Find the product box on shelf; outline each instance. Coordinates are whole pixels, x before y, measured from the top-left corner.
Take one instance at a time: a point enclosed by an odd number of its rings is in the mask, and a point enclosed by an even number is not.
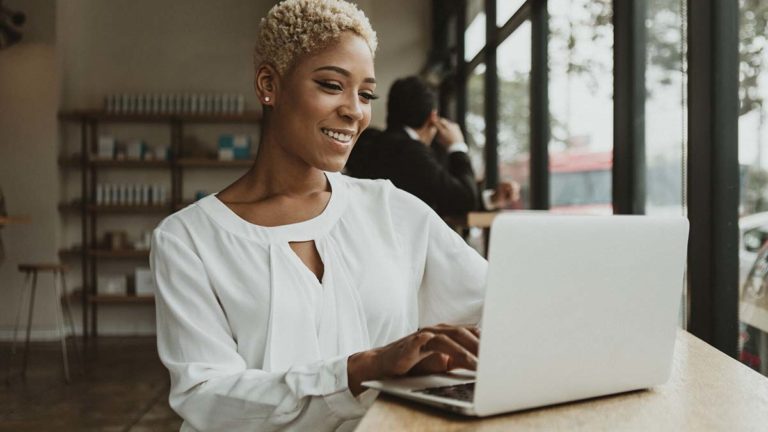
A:
[[[154,283],[151,270],[145,267],[137,267],[135,270],[135,292],[137,296],[148,295],[154,295],[155,290],[154,287]]]
[[[143,140],[139,139],[130,139],[126,144],[126,158],[134,160],[139,160],[143,159],[146,151],[146,144]]]
[[[170,159],[170,148],[167,146],[158,146],[154,148],[154,159],[162,161],[166,161]]]
[[[97,281],[99,289],[99,293],[103,294],[120,295],[125,295],[127,292],[127,279],[125,275],[117,274],[107,274],[103,275],[99,275]]]
[[[245,160],[250,159],[251,147],[251,137],[243,134],[224,134],[219,137],[218,148],[219,160]]]
[[[98,148],[97,157],[101,159],[113,159],[115,155],[116,145],[115,147],[116,142],[114,137],[108,136],[99,136],[98,141]]]

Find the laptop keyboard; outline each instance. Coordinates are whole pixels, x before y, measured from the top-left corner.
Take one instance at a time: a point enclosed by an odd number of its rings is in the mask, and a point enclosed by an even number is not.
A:
[[[474,389],[475,383],[473,382],[448,386],[434,387],[417,390],[414,390],[414,392],[440,397],[461,400],[459,401],[473,402],[474,398]]]

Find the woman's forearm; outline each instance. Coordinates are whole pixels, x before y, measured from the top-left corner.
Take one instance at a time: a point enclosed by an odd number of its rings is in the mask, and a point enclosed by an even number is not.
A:
[[[365,381],[377,379],[381,377],[380,368],[378,364],[377,350],[368,350],[349,356],[347,366],[348,386],[352,394],[356,396],[366,389],[360,384]]]

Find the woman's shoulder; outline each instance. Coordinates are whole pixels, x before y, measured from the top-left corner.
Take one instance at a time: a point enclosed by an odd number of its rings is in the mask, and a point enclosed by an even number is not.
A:
[[[388,193],[390,189],[394,188],[394,186],[388,179],[365,179],[352,177],[345,174],[340,174],[339,176],[344,183],[347,190],[349,191],[350,195],[362,194],[363,195]]]
[[[421,214],[425,214],[431,211],[430,207],[417,197],[403,190],[398,188],[389,179],[360,179],[347,176],[342,176],[345,182],[350,198],[350,202],[357,206],[364,206],[364,204],[369,204],[381,210],[383,205],[393,212],[398,213],[403,212],[414,215]]]
[[[162,220],[155,229],[155,233],[160,233],[174,237],[179,240],[184,240],[189,239],[192,233],[199,232],[204,228],[208,228],[211,223],[210,218],[207,217],[201,205],[203,200],[212,198],[209,196],[187,206],[182,209],[175,212]]]

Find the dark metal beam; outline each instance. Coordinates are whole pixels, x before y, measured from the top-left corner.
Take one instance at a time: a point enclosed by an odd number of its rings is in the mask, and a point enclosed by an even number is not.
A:
[[[487,46],[482,47],[476,55],[470,60],[466,64],[466,68],[467,74],[471,73],[475,68],[481,64],[485,63],[485,59],[487,48]]]
[[[486,67],[484,88],[485,92],[484,104],[485,112],[485,188],[495,188],[499,180],[498,153],[498,94],[497,51],[496,0],[485,0],[486,28],[486,50],[485,61]]]
[[[456,120],[462,130],[466,132],[467,94],[467,75],[466,62],[464,61],[465,51],[465,43],[464,34],[467,24],[467,10],[466,0],[459,0],[457,10],[456,28],[457,40],[457,69],[455,77],[456,99]]]
[[[690,236],[688,257],[690,312],[688,330],[732,357],[737,356],[738,320],[738,207],[739,199],[738,142],[738,2],[731,0],[688,0],[689,20],[689,70],[688,105],[689,109],[688,212],[690,223]]]
[[[647,12],[647,0],[613,0],[614,49],[614,139],[612,184],[613,208],[615,214],[645,214],[645,118],[644,114],[645,98],[645,70],[646,42],[645,19]]]
[[[548,38],[549,34],[547,0],[529,0],[531,7],[531,25],[532,53],[530,79],[530,201],[530,208],[544,210],[549,209],[549,161],[548,148],[550,137],[550,120],[548,90]]]
[[[522,5],[506,23],[499,29],[498,38],[499,43],[503,42],[510,35],[521,25],[530,18],[531,9],[530,2],[527,2]]]

